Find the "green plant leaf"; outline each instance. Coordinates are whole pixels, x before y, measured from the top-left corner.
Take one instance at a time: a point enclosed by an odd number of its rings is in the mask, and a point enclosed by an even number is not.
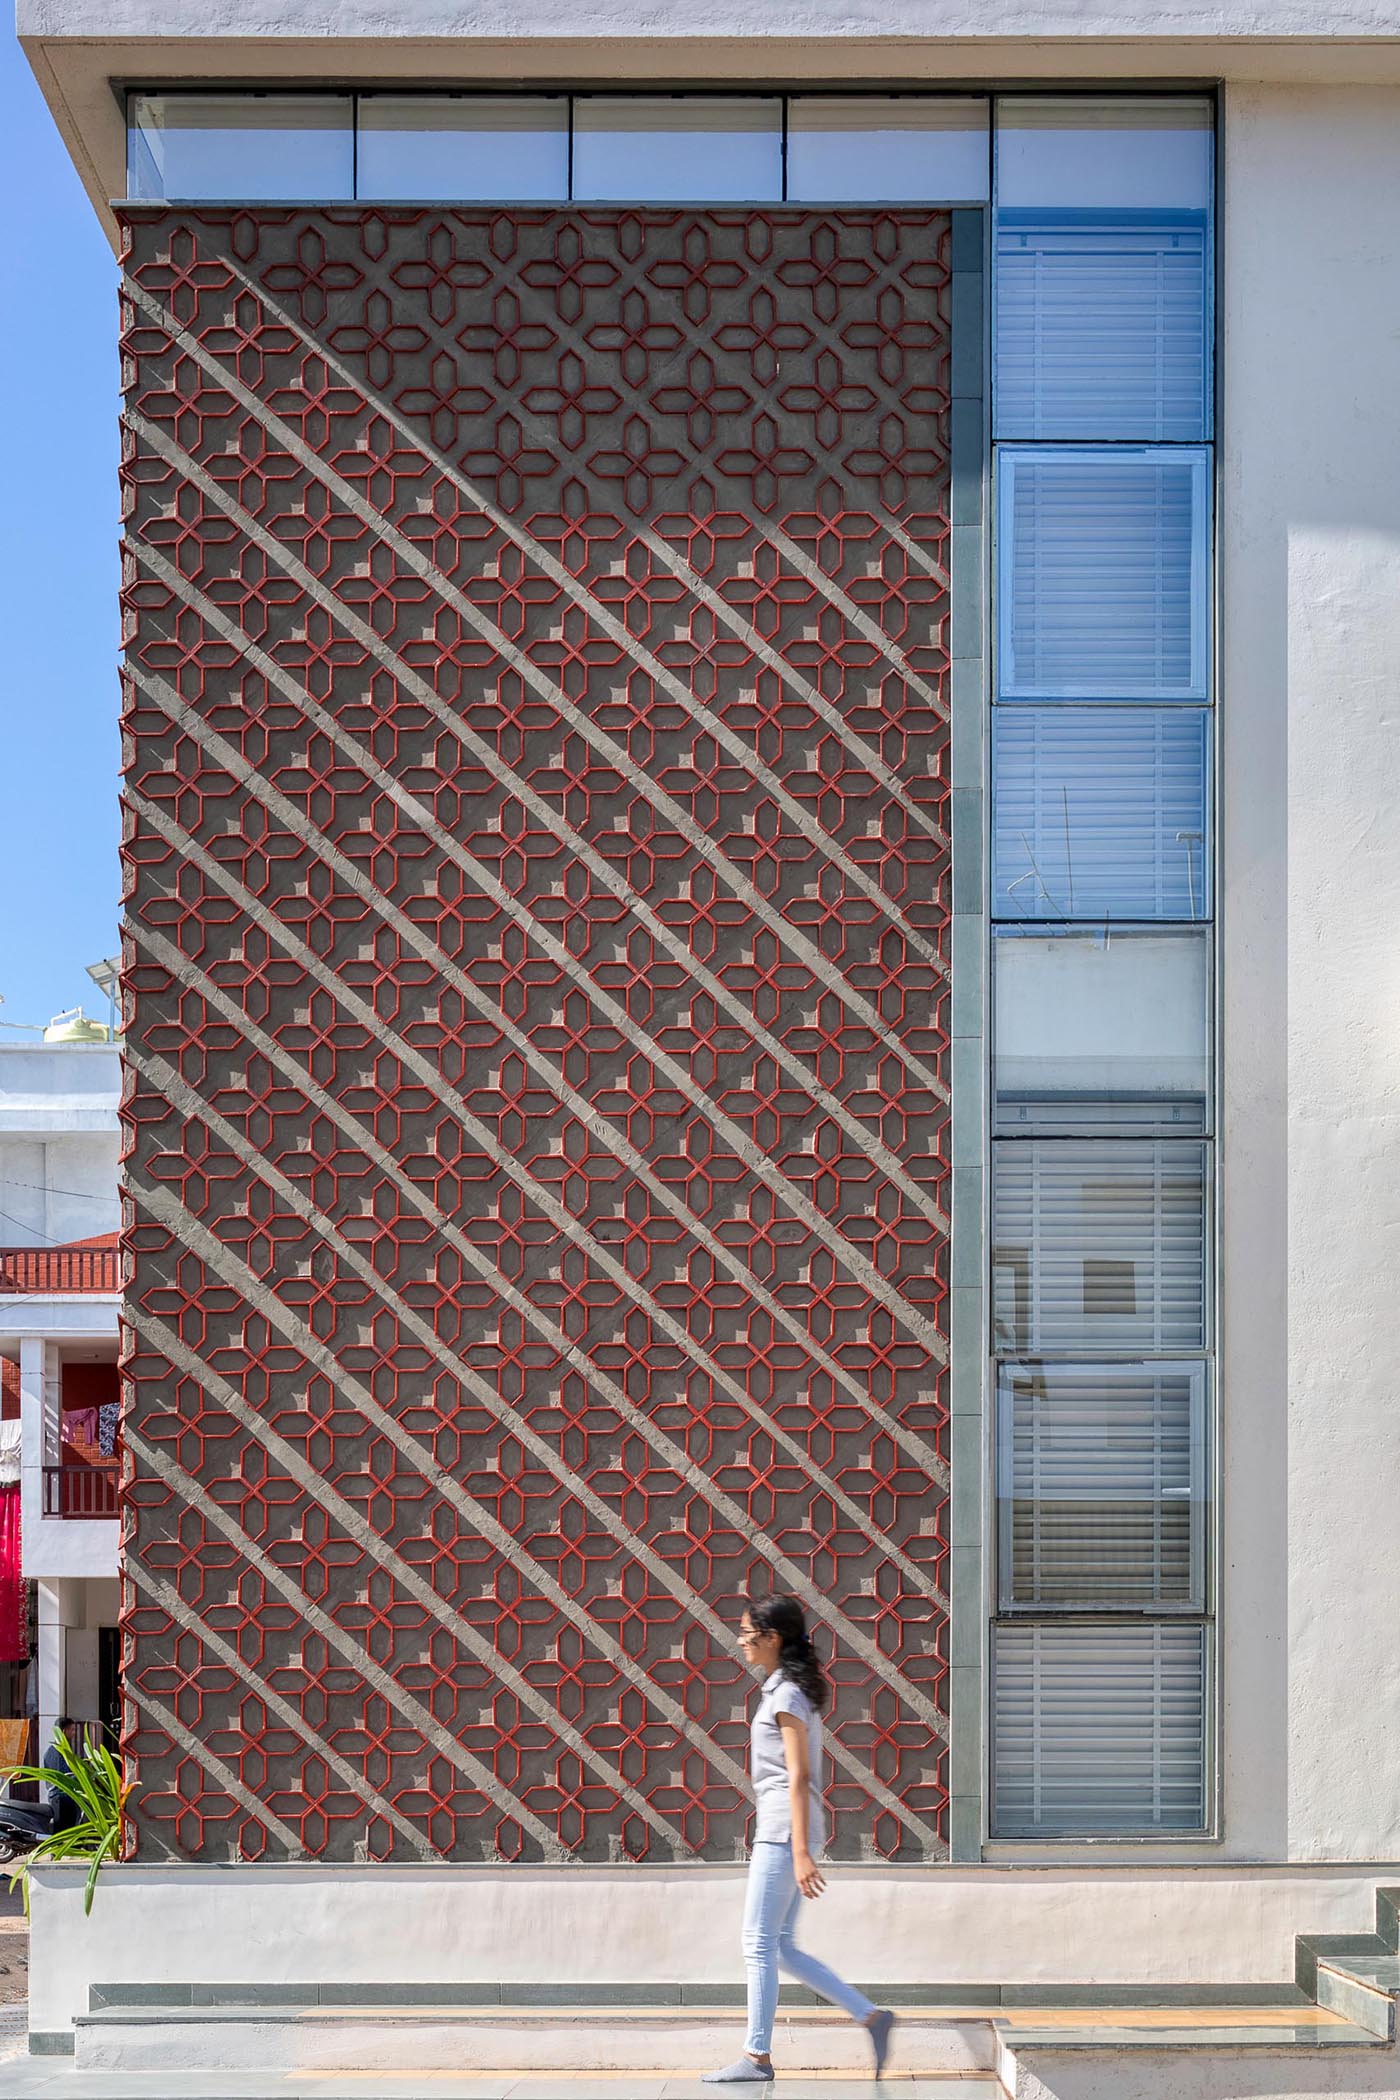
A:
[[[100,1869],[121,1845],[124,1809],[136,1782],[124,1781],[119,1767],[103,1743],[75,1746],[60,1734],[53,1739],[64,1768],[26,1766],[12,1767],[8,1777],[33,1782],[61,1793],[78,1811],[77,1819],[66,1829],[42,1836],[25,1859],[7,1876],[11,1888],[21,1884],[26,1916],[30,1908],[29,1870],[34,1864],[80,1860],[90,1862],[84,1890],[84,1915],[90,1915]]]

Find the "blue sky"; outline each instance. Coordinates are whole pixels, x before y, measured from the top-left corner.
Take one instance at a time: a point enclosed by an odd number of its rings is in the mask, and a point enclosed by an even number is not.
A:
[[[0,1021],[42,1021],[80,1000],[105,1019],[105,1004],[85,975],[85,966],[116,951],[119,909],[118,835],[118,389],[116,265],[13,34],[6,29],[0,51],[0,177],[8,207],[0,217],[0,281],[6,323],[0,330],[0,400],[5,405],[0,477],[0,743],[4,759],[0,817]],[[6,1026],[0,1042],[25,1039]]]

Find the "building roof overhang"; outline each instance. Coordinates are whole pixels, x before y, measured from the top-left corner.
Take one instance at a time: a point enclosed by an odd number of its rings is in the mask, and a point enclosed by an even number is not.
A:
[[[577,87],[776,85],[954,88],[1056,82],[1076,85],[1247,82],[1307,87],[1400,85],[1400,0],[1177,0],[1167,9],[1138,0],[692,0],[671,10],[676,29],[661,28],[655,0],[340,0],[268,0],[250,12],[244,0],[17,0],[18,34],[81,178],[114,244],[118,234],[109,201],[124,189],[125,145],[122,92],[129,85],[358,86],[387,83],[424,88],[561,84]]]

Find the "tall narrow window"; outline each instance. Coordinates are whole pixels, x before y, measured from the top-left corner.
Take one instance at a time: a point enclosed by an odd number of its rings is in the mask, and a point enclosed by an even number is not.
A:
[[[1211,1824],[1211,1344],[1214,954],[1210,766],[1212,731],[1212,106],[1201,96],[1002,97],[994,124],[993,422],[997,481],[992,759],[992,1347],[995,1357],[996,1568],[990,1709],[993,1838],[1204,1835]]]

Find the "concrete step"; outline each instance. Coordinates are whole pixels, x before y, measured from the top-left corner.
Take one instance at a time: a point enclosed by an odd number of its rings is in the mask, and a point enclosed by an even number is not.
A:
[[[1215,2100],[1279,2100],[1302,2093],[1400,2093],[1395,2048],[1376,2030],[1317,2004],[1303,2005],[1282,1998],[1278,2004],[1229,2007],[1176,2006],[1104,2008],[1096,2016],[1052,2013],[1044,2008],[996,2018],[996,2072],[1005,2100],[1180,2100],[1183,2094],[1215,2096]],[[1324,2071],[1317,2059],[1321,2056],[1353,2060],[1351,2066]],[[1354,2069],[1357,2058],[1372,2060],[1363,2070]]]
[[[737,2009],[640,2006],[548,2007],[376,2005],[103,2006],[75,2020],[75,2069],[117,2074],[146,2072],[379,2074],[496,2072],[622,2073],[713,2069],[736,2058],[743,2043],[743,2020]],[[995,2061],[995,2033],[986,2009],[901,2007],[894,2055],[900,2072],[916,2075],[990,2070]],[[805,2071],[869,2075],[871,2047],[863,2030],[834,2008],[780,2008],[772,2047],[785,2075]]]
[[[1317,1957],[1315,1976],[1316,2003],[1347,2020],[1372,2031],[1380,2040],[1393,2041],[1396,2035],[1396,1993],[1400,1991],[1400,1954],[1365,1954],[1346,1957]]]

